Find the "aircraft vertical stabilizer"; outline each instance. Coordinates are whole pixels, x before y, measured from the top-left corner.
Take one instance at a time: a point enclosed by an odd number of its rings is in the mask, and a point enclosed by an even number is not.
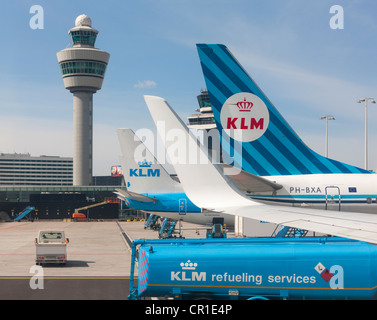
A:
[[[153,193],[159,193],[182,192],[182,190],[179,182],[173,179],[161,164],[154,157],[131,129],[118,129],[118,137],[121,148],[122,154],[121,158],[120,158],[127,190],[136,193],[144,194]]]
[[[257,85],[230,52],[226,46],[218,44],[197,44],[199,56],[217,127],[221,136],[227,135],[231,138],[221,139],[223,151],[231,154],[243,151],[236,159],[242,159],[242,163],[236,163],[235,165],[250,173],[261,176],[343,173],[371,173],[360,168],[327,158],[315,152],[307,147]]]

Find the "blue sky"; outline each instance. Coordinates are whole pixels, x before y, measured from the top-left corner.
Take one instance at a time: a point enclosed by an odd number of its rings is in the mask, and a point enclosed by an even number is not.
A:
[[[330,114],[337,119],[329,123],[329,157],[363,167],[364,161],[364,109],[356,100],[365,97],[377,97],[377,18],[377,4],[371,0],[326,0],[305,2],[298,0],[184,0],[91,1],[81,0],[49,1],[3,0],[2,5],[0,67],[0,152],[72,156],[72,94],[64,89],[55,53],[69,46],[68,30],[74,26],[75,18],[83,12],[91,17],[93,28],[100,30],[95,47],[109,52],[111,56],[102,89],[94,95],[94,175],[106,175],[110,174],[110,166],[119,163],[120,150],[116,133],[117,128],[129,127],[135,130],[154,127],[143,98],[144,93],[166,98],[184,120],[198,107],[196,97],[205,86],[195,46],[196,43],[224,43],[229,48],[303,140],[317,152],[324,154],[325,122],[320,120],[320,116]],[[377,169],[377,105],[369,105],[369,169]],[[31,5],[41,5],[44,10],[44,30],[32,30],[28,24],[32,16],[29,12]],[[341,5],[344,10],[344,30],[330,29],[330,8],[334,5]]]

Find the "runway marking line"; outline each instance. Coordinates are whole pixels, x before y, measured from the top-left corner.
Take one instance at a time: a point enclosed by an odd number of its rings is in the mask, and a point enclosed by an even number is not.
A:
[[[6,230],[14,228],[21,226],[27,225],[32,223],[33,222],[29,222],[27,223],[19,224],[8,227],[2,228],[0,228],[0,232],[2,230]]]

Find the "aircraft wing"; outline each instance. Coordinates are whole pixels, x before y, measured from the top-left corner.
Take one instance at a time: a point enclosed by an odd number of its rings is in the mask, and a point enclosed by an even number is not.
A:
[[[359,240],[377,244],[377,215],[360,213],[330,211],[304,208],[266,205],[248,198],[237,188],[230,178],[222,173],[222,169],[217,165],[210,162],[194,164],[188,158],[190,152],[197,152],[202,160],[207,155],[182,121],[163,98],[150,96],[144,96],[145,100],[155,123],[161,121],[165,122],[164,132],[159,134],[163,137],[168,132],[177,133],[181,136],[185,134],[185,144],[187,159],[173,164],[185,192],[192,202],[199,207],[232,215],[275,223],[291,227],[299,228],[327,234]],[[173,141],[162,139],[168,152],[176,152],[176,148],[168,148]],[[192,150],[193,146],[197,150]]]

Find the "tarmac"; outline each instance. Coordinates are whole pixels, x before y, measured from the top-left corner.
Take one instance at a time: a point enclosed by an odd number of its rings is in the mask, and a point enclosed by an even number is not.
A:
[[[31,222],[23,221],[19,222],[8,222],[0,224],[0,278],[8,278],[31,277],[36,273],[32,268],[35,264],[36,250],[34,240],[38,235],[39,230],[64,230],[69,242],[67,249],[67,262],[65,266],[59,265],[46,265],[44,269],[44,277],[130,277],[131,250],[122,232],[126,234],[131,240],[138,239],[155,239],[159,237],[157,231],[144,229],[145,221],[132,221],[128,222],[122,221],[80,222],[46,221]],[[205,238],[205,231],[202,226],[182,222],[182,235],[187,238]]]
[[[129,243],[136,239],[158,239],[158,231],[144,229],[145,221],[118,221],[84,222],[60,221],[54,220],[46,221],[42,220],[33,222],[28,221],[0,223],[0,301],[5,300],[97,300],[126,300],[129,293],[131,258],[131,249]],[[64,230],[69,242],[67,249],[67,261],[66,265],[51,264],[40,267],[35,265],[36,249],[34,241],[40,230]],[[185,223],[181,223],[182,235],[189,238],[205,237],[205,231],[202,226]],[[137,278],[137,267],[135,275]],[[197,232],[198,227],[201,231]]]
[[[158,239],[158,230],[144,229],[145,221],[106,221],[80,222],[49,220],[34,221],[6,222],[0,223],[0,300],[122,300],[126,300],[129,293],[131,260],[131,250],[130,243],[136,239]],[[40,230],[63,230],[69,239],[69,243],[67,247],[67,263],[63,265],[54,264],[44,265],[42,269],[35,264],[36,248],[34,240],[38,235]],[[187,239],[206,238],[206,231],[209,227],[184,222],[180,222],[176,228],[176,237],[181,236]],[[255,232],[254,236],[271,236],[271,225],[258,223],[253,228]],[[229,238],[234,237],[234,233],[227,233]],[[137,275],[137,266],[135,266],[135,278]],[[32,288],[32,281],[38,287]],[[137,277],[133,282],[137,286]]]

